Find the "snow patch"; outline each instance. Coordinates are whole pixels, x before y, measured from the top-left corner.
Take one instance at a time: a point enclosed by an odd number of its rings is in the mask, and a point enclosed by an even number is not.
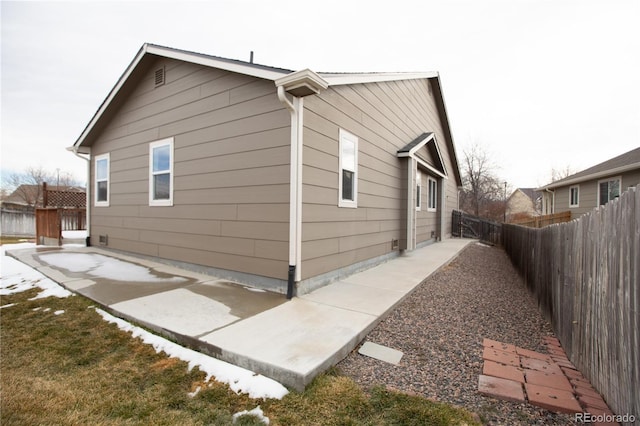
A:
[[[264,416],[264,414],[259,405],[257,407],[253,409],[248,411],[246,410],[236,413],[233,416],[233,423],[235,424],[238,418],[245,415],[248,415],[256,417],[261,421],[267,425],[269,425],[270,421],[268,417]]]
[[[2,266],[1,271],[0,295],[9,295],[26,291],[33,288],[39,288],[43,291],[30,300],[33,300],[52,296],[63,298],[71,296],[73,294],[55,282],[51,280],[29,266],[20,262],[15,259],[5,255],[6,249],[12,250],[17,249],[32,248],[36,245],[32,243],[20,243],[0,246],[1,264]]]
[[[9,304],[0,306],[0,310],[1,309],[9,307],[17,305],[15,303],[11,303]]]
[[[54,312],[54,315],[60,315],[64,313],[66,311],[62,310],[58,310]]]
[[[115,324],[122,330],[131,333],[134,338],[138,337],[146,344],[152,345],[156,352],[165,352],[168,356],[180,359],[188,363],[189,371],[196,366],[206,374],[205,382],[214,377],[217,381],[228,384],[235,393],[246,393],[252,398],[265,398],[280,399],[288,394],[288,390],[281,384],[273,380],[253,372],[181,346],[133,325],[100,309],[94,309],[107,321]]]
[[[186,278],[180,277],[161,278],[154,275],[148,268],[126,262],[110,257],[98,254],[86,253],[48,253],[40,256],[40,258],[53,266],[73,272],[84,272],[92,276],[119,281],[132,282],[143,282],[147,283],[152,282],[179,282],[186,281]]]

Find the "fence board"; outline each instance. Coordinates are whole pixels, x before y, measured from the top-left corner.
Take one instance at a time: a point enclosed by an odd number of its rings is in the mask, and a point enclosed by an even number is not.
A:
[[[31,237],[35,236],[36,231],[35,226],[35,216],[33,211],[19,211],[4,209],[0,210],[0,228],[2,235],[9,236],[27,236]]]
[[[37,244],[60,245],[62,234],[61,223],[58,209],[36,209],[36,238]]]
[[[509,224],[502,227],[503,246],[538,301],[541,311],[550,318],[555,331],[572,361],[602,394],[616,414],[640,414],[640,291],[637,286],[640,279],[640,185],[622,194],[619,198],[573,221],[537,229]]]

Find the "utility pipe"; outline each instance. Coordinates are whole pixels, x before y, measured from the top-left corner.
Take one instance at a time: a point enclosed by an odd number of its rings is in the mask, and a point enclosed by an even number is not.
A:
[[[300,281],[301,277],[300,260],[301,262],[301,239],[302,179],[302,98],[293,97],[293,102],[289,100],[283,86],[277,86],[277,92],[278,98],[286,107],[289,111],[291,116],[291,141],[290,164],[290,206],[289,229],[289,263],[287,289],[287,299],[292,299],[295,287],[295,282]]]
[[[87,247],[90,246],[91,205],[91,184],[90,180],[91,166],[90,168],[91,163],[90,150],[89,153],[85,153],[89,156],[85,157],[80,153],[78,152],[77,147],[73,146],[66,149],[73,153],[73,154],[87,162],[86,194],[86,221],[87,235],[85,240],[85,244]]]

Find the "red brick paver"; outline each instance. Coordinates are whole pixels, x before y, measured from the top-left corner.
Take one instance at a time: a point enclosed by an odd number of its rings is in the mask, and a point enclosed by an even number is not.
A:
[[[535,370],[531,370],[525,369],[525,375],[526,383],[529,383],[549,387],[556,389],[563,390],[570,392],[573,392],[573,388],[571,384],[567,378],[563,375],[559,374],[552,374]]]
[[[567,413],[587,412],[594,415],[613,414],[602,397],[568,359],[557,338],[545,337],[542,342],[549,354],[540,353],[490,339],[483,339],[483,373],[480,377],[478,387],[480,393],[492,397],[519,402],[527,401],[532,404],[553,411]]]
[[[507,365],[515,366],[516,367],[520,367],[520,357],[514,352],[508,352],[496,349],[485,347],[483,351],[483,359],[488,360]]]
[[[479,376],[478,388],[479,392],[485,395],[515,402],[525,402],[525,397],[522,388],[522,384],[518,382],[506,379],[483,375]]]
[[[531,404],[547,409],[551,411],[567,413],[573,413],[582,412],[582,408],[572,392],[568,391],[560,390],[549,387],[527,383],[525,386],[528,399]]]
[[[525,383],[525,378],[522,369],[514,366],[501,364],[488,360],[484,360],[483,373],[485,375],[512,380],[521,383]]]

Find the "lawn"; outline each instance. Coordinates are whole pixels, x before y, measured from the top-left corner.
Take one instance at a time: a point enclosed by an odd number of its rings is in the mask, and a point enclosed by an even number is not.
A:
[[[380,388],[363,389],[335,369],[318,377],[302,392],[291,391],[281,399],[252,399],[248,395],[235,393],[227,385],[214,380],[204,383],[205,374],[196,368],[189,371],[187,363],[160,352],[107,321],[94,309],[93,302],[80,296],[62,298],[50,297],[31,300],[41,289],[31,289],[20,293],[2,296],[0,314],[1,327],[0,382],[2,392],[0,402],[1,424],[6,425],[47,424],[92,424],[115,425],[147,424],[168,425],[231,425],[235,413],[260,407],[272,425],[316,425],[320,424],[351,425],[449,425],[478,424],[468,412],[422,398]],[[245,425],[264,424],[258,417],[244,415],[235,423]]]

